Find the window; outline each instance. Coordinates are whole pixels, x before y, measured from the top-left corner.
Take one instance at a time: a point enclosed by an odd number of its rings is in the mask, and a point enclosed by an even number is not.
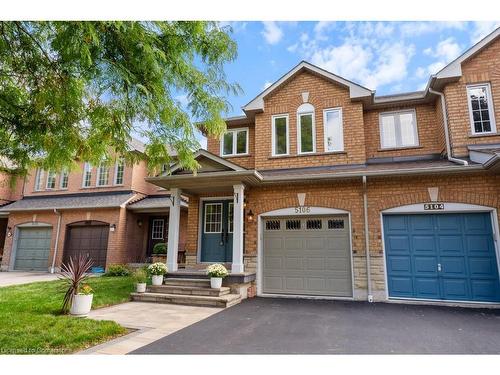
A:
[[[99,166],[97,172],[97,186],[105,186],[109,184],[109,167],[106,163],[102,162]]]
[[[90,187],[91,185],[92,171],[92,167],[89,162],[88,164],[87,161],[84,165],[83,181],[82,186],[85,187]]]
[[[222,137],[221,150],[221,156],[228,156],[241,155],[248,154],[248,129],[231,129],[226,132]]]
[[[268,231],[280,230],[281,226],[279,225],[281,224],[280,220],[266,220],[265,225],[265,230]]]
[[[281,116],[273,116],[272,123],[272,156],[287,155],[289,152],[288,126],[288,115],[283,115]]]
[[[205,233],[221,233],[222,229],[222,203],[206,203],[205,206],[205,226],[204,224]]]
[[[322,220],[320,219],[308,219],[306,222],[306,229],[309,230],[321,230],[322,228]]]
[[[231,201],[228,205],[228,233],[233,233],[234,223],[234,203],[232,202]]]
[[[154,239],[163,239],[164,237],[164,219],[154,219],[152,222],[152,231],[151,238]]]
[[[56,183],[56,173],[53,171],[49,171],[47,175],[46,188],[49,189],[55,189]]]
[[[310,103],[305,103],[298,107],[297,114],[297,145],[298,154],[314,153],[316,148],[315,135],[314,108]]]
[[[68,187],[68,185],[69,173],[67,169],[63,169],[61,172],[60,177],[60,188],[63,189],[67,189]]]
[[[325,152],[331,152],[342,151],[344,150],[343,135],[342,111],[339,107],[338,109],[330,109],[324,110],[323,116],[324,130],[324,148]]]
[[[472,131],[473,134],[481,134],[496,133],[496,127],[493,109],[493,104],[491,101],[491,90],[489,84],[482,84],[480,85],[475,85],[467,86],[467,91],[469,108],[469,112]]]
[[[286,220],[286,230],[300,230],[301,228],[301,220],[299,219],[288,219],[290,220]]]
[[[328,229],[344,229],[344,219],[329,219],[328,222]]]
[[[418,146],[418,136],[415,110],[408,110],[410,111],[393,112],[380,114],[380,124],[381,146],[383,148],[397,148]]]
[[[124,160],[125,159],[121,158],[116,162],[115,166],[114,183],[116,185],[121,185],[123,184],[124,172]]]
[[[35,184],[34,189],[35,191],[39,191],[42,190],[43,179],[44,175],[44,170],[40,169],[37,169],[35,177]]]

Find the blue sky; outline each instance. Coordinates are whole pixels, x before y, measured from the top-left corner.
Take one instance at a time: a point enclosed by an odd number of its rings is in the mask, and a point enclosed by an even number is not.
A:
[[[500,22],[448,22],[325,22],[223,22],[233,28],[233,37],[238,45],[238,57],[235,62],[227,65],[226,70],[229,80],[238,82],[244,91],[241,96],[229,98],[233,108],[231,115],[242,114],[241,107],[300,61],[305,60],[376,91],[380,95],[420,90],[424,88],[430,74],[435,73],[483,37],[500,25]]]

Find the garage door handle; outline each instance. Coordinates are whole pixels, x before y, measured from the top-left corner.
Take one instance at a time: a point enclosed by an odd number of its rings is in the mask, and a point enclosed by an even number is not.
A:
[[[437,264],[438,272],[441,272],[442,268],[440,263]]]

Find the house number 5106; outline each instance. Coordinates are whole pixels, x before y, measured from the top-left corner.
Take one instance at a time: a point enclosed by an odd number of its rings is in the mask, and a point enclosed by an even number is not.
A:
[[[299,207],[295,207],[295,213],[309,213],[310,211],[310,207],[306,206],[297,206]]]

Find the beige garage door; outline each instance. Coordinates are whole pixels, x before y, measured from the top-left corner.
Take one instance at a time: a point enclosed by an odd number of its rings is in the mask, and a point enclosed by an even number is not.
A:
[[[323,217],[289,217],[264,219],[263,228],[263,293],[348,297],[352,297],[352,286],[349,219],[347,215]]]

